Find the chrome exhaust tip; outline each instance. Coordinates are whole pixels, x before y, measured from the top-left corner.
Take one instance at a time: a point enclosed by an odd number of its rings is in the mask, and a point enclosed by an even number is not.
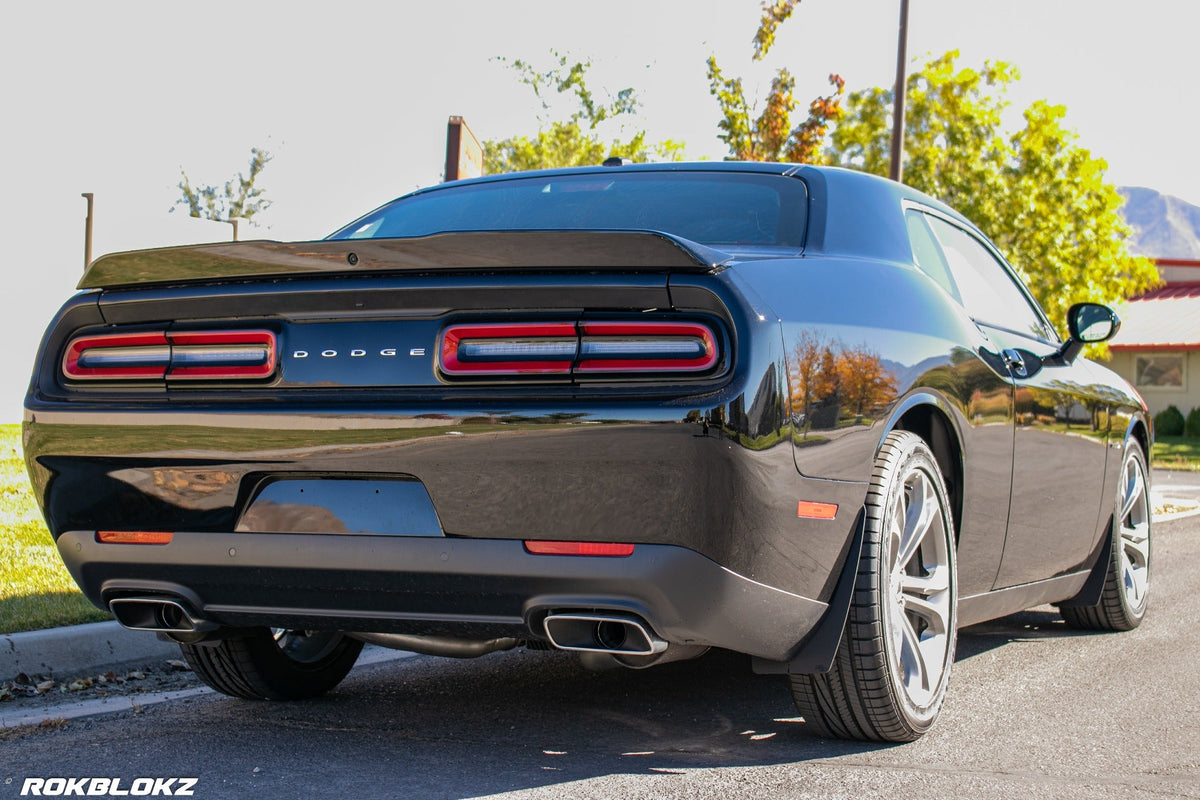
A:
[[[631,615],[570,612],[549,614],[544,621],[545,634],[555,648],[568,651],[602,653],[635,656],[651,656],[663,653],[669,644],[653,633],[641,619]]]
[[[218,626],[214,623],[202,619],[183,602],[164,597],[125,597],[109,600],[109,610],[123,627],[133,630],[172,634],[200,633],[215,630]]]

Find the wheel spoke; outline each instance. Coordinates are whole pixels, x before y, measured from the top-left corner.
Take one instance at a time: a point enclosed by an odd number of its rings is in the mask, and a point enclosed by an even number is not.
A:
[[[1135,508],[1139,509],[1145,498],[1145,479],[1137,463],[1132,461],[1128,463],[1125,487],[1124,498],[1121,511],[1121,518],[1122,522],[1129,519]]]
[[[949,610],[948,605],[941,596],[933,601],[906,595],[905,602],[905,610],[925,620],[930,630],[934,633],[943,633],[949,628]]]
[[[1122,530],[1122,545],[1126,554],[1131,554],[1131,561],[1143,567],[1148,561],[1150,545],[1148,526],[1144,524],[1127,531]]]
[[[904,529],[896,559],[896,565],[902,567],[908,564],[916,553],[939,513],[937,501],[932,485],[921,472],[913,472],[914,478],[912,486],[912,493],[904,519]]]
[[[1143,561],[1140,565],[1130,558],[1128,551],[1123,551],[1121,555],[1121,565],[1122,577],[1129,602],[1135,605],[1139,604],[1146,590],[1147,582],[1147,572]]]
[[[901,577],[901,588],[906,596],[927,597],[949,589],[949,571],[936,566],[927,576],[917,576],[904,573]]]
[[[926,665],[925,654],[919,637],[910,620],[903,614],[899,614],[902,637],[902,643],[900,657],[901,667],[904,683],[909,687],[910,695],[915,688],[926,692],[929,688],[929,672]]]

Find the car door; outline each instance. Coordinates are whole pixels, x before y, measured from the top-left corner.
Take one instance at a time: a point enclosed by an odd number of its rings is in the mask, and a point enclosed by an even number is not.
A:
[[[1091,552],[1097,536],[1106,454],[1106,417],[1097,411],[1103,400],[1089,387],[1087,364],[1081,360],[1070,366],[1049,366],[1043,361],[1056,355],[1062,345],[1038,306],[995,250],[974,232],[941,215],[927,214],[965,308],[1007,362],[1014,388],[1014,433],[1010,509],[1003,555],[994,588],[1013,586],[1058,575],[1080,567]]]

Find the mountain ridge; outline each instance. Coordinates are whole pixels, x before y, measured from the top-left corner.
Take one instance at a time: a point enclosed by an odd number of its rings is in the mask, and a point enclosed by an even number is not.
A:
[[[1130,249],[1133,253],[1154,258],[1171,258],[1200,260],[1200,207],[1189,203],[1179,198],[1144,187],[1118,187],[1118,192],[1126,199],[1120,213],[1134,231]]]

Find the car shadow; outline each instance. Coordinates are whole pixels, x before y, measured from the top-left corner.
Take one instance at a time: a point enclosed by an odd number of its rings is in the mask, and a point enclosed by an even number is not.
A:
[[[785,764],[878,750],[891,745],[823,740],[811,735],[797,714],[784,679],[752,674],[747,657],[716,651],[700,659],[643,670],[585,671],[569,654],[515,651],[468,662],[424,656],[356,670],[342,686],[326,697],[304,703],[252,704],[231,700],[215,703],[236,726],[221,725],[226,759],[302,740],[327,763],[388,764],[389,785],[397,797],[474,797],[515,790],[555,786],[601,776],[669,774],[704,768]]]
[[[956,660],[965,660],[1013,642],[1032,641],[1049,638],[1095,635],[1099,632],[1078,630],[1067,626],[1058,612],[1047,607],[1039,607],[961,629],[958,634]]]

